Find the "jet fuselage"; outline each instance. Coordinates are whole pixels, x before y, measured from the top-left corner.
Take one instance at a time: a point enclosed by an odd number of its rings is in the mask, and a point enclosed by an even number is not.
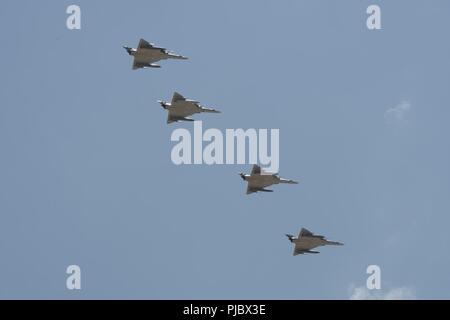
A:
[[[281,179],[278,176],[274,175],[267,175],[264,174],[260,175],[245,175],[245,180],[251,184],[262,188],[281,183]]]

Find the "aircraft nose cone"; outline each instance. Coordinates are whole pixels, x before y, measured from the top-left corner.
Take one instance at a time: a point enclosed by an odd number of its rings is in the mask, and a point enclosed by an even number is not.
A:
[[[156,101],[165,109],[166,109],[166,103],[164,101],[160,100]]]

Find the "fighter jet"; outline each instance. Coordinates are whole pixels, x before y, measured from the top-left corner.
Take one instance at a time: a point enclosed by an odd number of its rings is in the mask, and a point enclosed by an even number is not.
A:
[[[220,111],[213,109],[204,107],[197,101],[187,99],[180,94],[175,92],[172,99],[172,102],[170,103],[162,101],[158,101],[164,109],[168,110],[168,114],[167,123],[169,124],[180,121],[194,121],[194,119],[187,117],[194,114],[201,113],[220,113]]]
[[[298,182],[291,180],[280,178],[278,174],[271,174],[263,172],[258,165],[254,165],[252,171],[250,175],[246,175],[242,173],[239,174],[243,180],[248,182],[248,185],[246,195],[258,192],[272,192],[274,191],[265,188],[275,184],[285,183],[286,184],[298,184]]]
[[[343,243],[332,241],[327,240],[324,236],[319,235],[315,235],[307,229],[302,228],[300,232],[298,237],[294,237],[293,235],[287,234],[286,235],[291,242],[295,244],[293,255],[296,255],[308,253],[316,254],[320,252],[317,251],[312,251],[310,250],[320,246],[331,245],[343,245]]]
[[[185,60],[189,58],[173,53],[164,48],[158,47],[157,48],[154,44],[150,43],[143,39],[141,39],[137,49],[125,46],[123,48],[127,51],[129,55],[134,57],[133,65],[132,69],[134,70],[144,68],[160,68],[160,66],[153,63],[161,60],[170,59],[174,59]]]

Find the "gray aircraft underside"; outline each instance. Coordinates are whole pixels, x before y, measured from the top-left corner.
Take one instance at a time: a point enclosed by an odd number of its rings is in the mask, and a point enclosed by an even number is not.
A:
[[[154,44],[150,43],[143,39],[141,39],[139,43],[138,48],[131,48],[124,45],[124,49],[128,52],[129,55],[134,57],[132,69],[134,70],[144,68],[160,68],[160,66],[154,63],[161,60],[172,59],[185,60],[189,58],[173,53],[164,48],[158,47],[157,48]]]
[[[158,101],[164,109],[168,110],[168,115],[167,122],[168,124],[180,121],[194,121],[194,119],[188,117],[195,114],[202,113],[220,113],[220,111],[210,108],[206,108],[201,105],[198,101],[190,100],[185,98],[179,93],[175,92],[172,99],[172,103],[168,103],[163,101]]]
[[[297,255],[301,254],[310,253],[317,254],[317,251],[311,251],[316,247],[328,245],[343,245],[343,243],[332,241],[327,240],[324,236],[314,234],[308,230],[303,227],[300,232],[298,237],[294,237],[293,235],[286,234],[290,241],[295,244],[293,255]]]
[[[252,171],[250,175],[246,175],[242,173],[240,175],[243,180],[248,182],[247,190],[246,194],[249,194],[259,192],[273,192],[273,190],[266,189],[267,187],[278,184],[298,184],[298,182],[291,180],[281,178],[276,174],[272,174],[264,173],[258,165],[254,165]]]

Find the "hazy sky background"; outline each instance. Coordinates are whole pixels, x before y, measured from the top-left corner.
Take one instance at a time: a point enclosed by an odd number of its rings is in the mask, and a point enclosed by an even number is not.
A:
[[[0,32],[3,45],[0,58],[0,298],[15,298],[276,299],[331,299],[366,298],[376,293],[364,292],[367,265],[374,264],[381,266],[383,290],[375,295],[391,297],[450,298],[450,197],[450,89],[449,1],[296,1],[6,1],[1,1]],[[301,181],[297,186],[276,186],[273,194],[244,195],[246,186],[236,173],[250,171],[251,165],[195,166],[174,166],[170,159],[172,129],[181,127],[192,128],[192,122],[166,126],[166,113],[155,100],[169,100],[174,90],[224,111],[219,115],[199,115],[205,128],[280,128],[280,175]],[[191,58],[187,61],[163,61],[161,69],[131,71],[132,60],[120,46],[136,46],[141,37]],[[320,255],[292,256],[293,247],[283,234],[297,234],[302,226],[346,245],[342,247],[323,247]],[[82,268],[82,291],[74,292],[66,290],[66,268],[73,263]],[[382,31],[369,31],[366,27],[366,9],[371,3],[382,6]],[[82,31],[69,31],[66,27],[66,7],[74,3],[82,7]]]

